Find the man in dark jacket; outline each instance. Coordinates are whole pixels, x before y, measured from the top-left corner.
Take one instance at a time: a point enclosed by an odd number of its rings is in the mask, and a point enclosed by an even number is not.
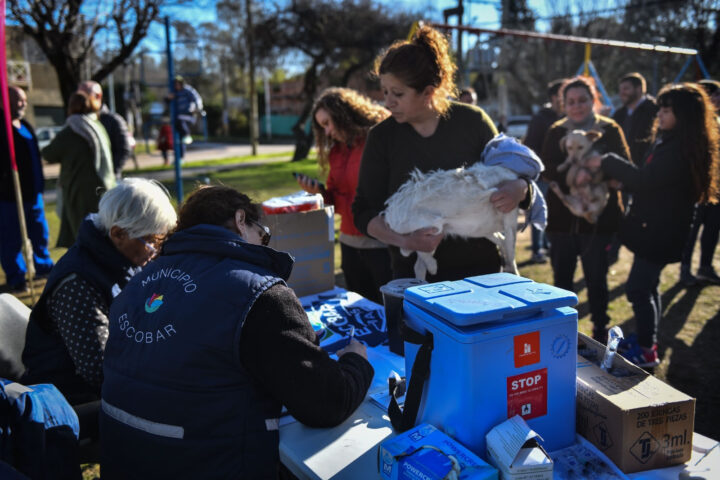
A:
[[[132,154],[132,150],[128,126],[123,117],[109,110],[102,100],[103,96],[102,88],[97,82],[91,81],[85,81],[78,86],[78,90],[90,96],[91,102],[100,122],[106,130],[110,140],[113,164],[113,167],[116,177],[120,177],[124,165],[128,159]]]
[[[46,275],[54,265],[48,250],[49,236],[49,228],[45,217],[43,200],[44,180],[38,144],[33,128],[23,119],[27,103],[26,94],[21,88],[11,86],[8,90],[16,160],[20,184],[27,231],[33,248],[33,258],[36,274]],[[24,291],[26,287],[25,277],[27,268],[22,252],[22,243],[8,142],[5,127],[0,133],[0,190],[0,262],[5,273],[9,290],[16,292]]]
[[[641,74],[635,72],[626,74],[620,79],[619,90],[619,95],[623,105],[612,117],[622,128],[631,153],[631,160],[640,167],[650,146],[650,139],[653,125],[658,109],[654,99],[646,93],[646,81]]]
[[[543,144],[547,133],[553,123],[564,116],[562,100],[560,89],[565,79],[558,79],[549,83],[547,87],[547,91],[549,103],[543,106],[531,119],[524,141],[525,145],[532,149],[537,155],[542,155]],[[532,254],[531,261],[534,263],[545,263],[547,260],[546,254],[549,249],[549,244],[543,231],[531,224],[532,236]],[[536,183],[545,196],[547,193],[548,184],[542,179],[538,179]]]

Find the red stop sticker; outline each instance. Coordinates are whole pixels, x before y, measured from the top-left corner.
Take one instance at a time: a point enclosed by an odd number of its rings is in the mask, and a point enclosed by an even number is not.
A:
[[[546,415],[547,411],[547,368],[544,368],[510,377],[507,377],[507,418],[510,418],[517,414],[526,419],[530,419],[541,416]]]

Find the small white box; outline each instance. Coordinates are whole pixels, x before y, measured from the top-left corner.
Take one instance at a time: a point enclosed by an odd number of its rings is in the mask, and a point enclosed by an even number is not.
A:
[[[487,460],[499,470],[500,480],[553,480],[553,461],[538,442],[537,439],[543,440],[537,433],[530,429],[526,422],[518,414],[493,428],[486,436],[487,454]]]

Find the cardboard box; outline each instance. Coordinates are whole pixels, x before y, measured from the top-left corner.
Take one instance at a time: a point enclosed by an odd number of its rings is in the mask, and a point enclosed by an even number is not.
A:
[[[619,355],[615,355],[610,373],[603,371],[599,366],[604,354],[605,346],[580,333],[578,343],[577,382],[577,431],[592,443],[626,473],[655,469],[683,463],[690,459],[692,451],[692,438],[694,426],[695,399],[673,388],[629,362]]]
[[[488,461],[499,470],[501,480],[553,480],[553,461],[537,440],[540,436],[530,428],[521,416],[516,415],[496,426],[486,435],[487,455]]]
[[[267,215],[263,218],[263,222],[270,228],[272,235],[269,246],[274,249],[290,253],[296,259],[288,284],[295,292],[298,297],[326,291],[334,288],[334,207],[329,206],[322,209],[303,212]]]
[[[498,480],[498,471],[482,460],[466,448],[430,424],[421,424],[397,436],[382,442],[378,450],[378,470],[382,478],[389,480],[412,479],[433,480],[439,480],[447,478],[455,478],[459,480]]]

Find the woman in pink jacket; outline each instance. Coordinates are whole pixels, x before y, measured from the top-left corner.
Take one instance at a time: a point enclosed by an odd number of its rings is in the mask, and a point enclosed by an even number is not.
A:
[[[368,131],[373,125],[389,116],[388,111],[357,92],[346,88],[328,88],[317,98],[312,111],[312,124],[317,146],[318,160],[323,174],[327,173],[326,186],[304,175],[297,176],[299,185],[308,193],[321,193],[326,203],[334,205],[337,213],[341,215],[340,240],[342,259],[341,264],[348,290],[356,292],[378,303],[383,303],[379,288],[392,279],[389,256],[386,245],[373,238],[363,235],[354,225],[351,207],[355,196],[361,159]]]

